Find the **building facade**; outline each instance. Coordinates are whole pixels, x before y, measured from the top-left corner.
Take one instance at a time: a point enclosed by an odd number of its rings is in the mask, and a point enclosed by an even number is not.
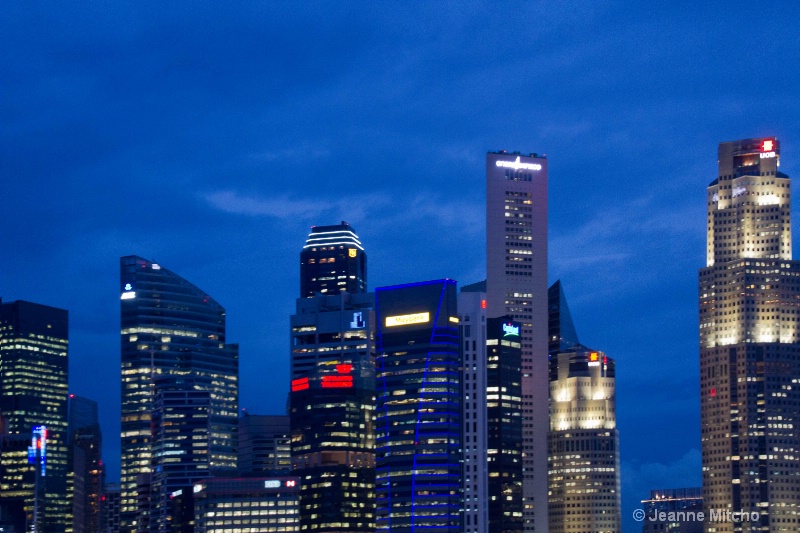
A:
[[[615,412],[615,362],[603,353],[579,345],[550,358],[550,431],[548,436],[549,512],[549,531],[553,533],[565,533],[577,531],[591,531],[595,533],[619,533],[621,525],[619,441]]]
[[[547,298],[547,182],[548,162],[544,155],[533,154],[526,156],[517,153],[498,152],[486,154],[487,203],[486,208],[487,234],[486,250],[487,260],[487,317],[508,316],[521,323],[524,473],[523,485],[524,517],[524,531],[548,532],[547,490],[548,371],[547,367],[548,325]]]
[[[456,533],[460,530],[461,450],[461,388],[460,377],[461,355],[459,335],[456,284],[453,280],[439,280],[376,289],[377,352],[376,371],[376,466],[377,530],[406,533],[421,529]]]
[[[363,293],[367,291],[366,264],[367,258],[361,243],[354,229],[346,221],[338,225],[322,226],[313,226],[300,256],[300,297],[312,297],[318,294],[329,295],[342,292],[355,293]]]
[[[122,532],[136,531],[137,508],[148,496],[137,492],[137,479],[144,483],[152,469],[152,417],[155,395],[154,380],[163,376],[188,376],[208,384],[214,438],[208,449],[209,470],[216,474],[236,472],[238,390],[238,345],[226,343],[225,309],[204,291],[160,265],[136,256],[127,256],[120,259],[122,420],[121,443],[121,510]]]
[[[68,311],[24,301],[0,303],[0,428],[3,438],[3,445],[0,451],[0,508],[7,509],[7,514],[19,517],[22,511],[29,527],[35,527],[38,533],[63,532],[69,525],[70,503],[67,496],[68,447],[67,443]],[[34,464],[29,464],[29,454],[25,442],[31,447],[32,440],[38,448],[30,457]]]
[[[291,473],[291,432],[290,417],[286,415],[255,415],[245,412],[239,419],[239,433],[238,466],[240,475],[247,476],[281,475]]]
[[[97,402],[70,393],[69,398],[69,422],[68,426],[70,461],[72,504],[72,533],[97,533],[100,529],[100,507],[104,482],[104,466],[102,460],[102,435],[98,419],[98,409]]]
[[[650,490],[649,499],[641,501],[645,517],[643,522],[642,533],[703,533],[704,520],[697,519],[698,514],[703,512],[702,488],[692,488]]]
[[[745,512],[751,520],[707,524],[706,532],[796,531],[800,528],[800,372],[800,262],[792,260],[790,205],[790,179],[780,171],[780,143],[774,136],[721,143],[718,154],[719,175],[707,188],[707,261],[699,276],[701,426],[704,506],[706,510]]]

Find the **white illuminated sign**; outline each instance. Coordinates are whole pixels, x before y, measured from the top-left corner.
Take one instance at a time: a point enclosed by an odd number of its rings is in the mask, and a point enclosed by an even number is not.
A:
[[[281,484],[282,483],[278,480],[268,480],[264,481],[264,488],[280,488]]]
[[[510,324],[503,324],[503,328],[504,334],[509,335],[514,335],[518,336],[519,334],[519,327],[513,325],[509,323]]]
[[[428,323],[430,320],[430,312],[425,312],[423,313],[419,313],[404,315],[386,317],[385,323],[386,327],[391,327],[415,324]]]
[[[515,161],[505,161],[499,160],[495,162],[497,167],[511,168],[517,170],[533,170],[538,171],[542,169],[542,165],[535,163],[521,163],[519,155]]]
[[[361,329],[365,327],[365,322],[363,318],[363,312],[354,312],[352,320],[350,323],[350,327],[353,329]]]
[[[198,493],[202,491],[204,487],[203,486],[202,484],[195,484],[193,487],[193,493]]]
[[[125,287],[124,285],[124,290],[127,291],[131,291],[133,289],[132,284],[128,283],[126,283]]]
[[[172,497],[170,498],[174,498],[182,495],[183,493],[182,489],[179,489],[179,490],[172,492],[170,496]]]
[[[772,151],[773,152],[760,153],[760,158],[762,159],[775,158],[776,156],[776,152]]]
[[[131,299],[135,298],[136,294],[136,293],[132,291],[130,292],[126,292],[121,294],[121,300],[124,300]]]
[[[591,367],[595,367],[600,366],[600,362],[599,361],[596,361],[592,362],[588,362],[588,366]]]

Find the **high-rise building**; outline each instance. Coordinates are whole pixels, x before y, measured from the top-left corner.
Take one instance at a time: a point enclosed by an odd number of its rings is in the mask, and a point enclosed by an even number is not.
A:
[[[487,317],[508,316],[521,323],[524,475],[523,481],[524,531],[548,532],[547,491],[548,363],[547,257],[547,186],[548,162],[544,155],[532,154],[528,156],[504,152],[487,153],[486,162],[487,202],[486,207],[487,235]]]
[[[122,393],[121,519],[123,532],[135,531],[138,504],[146,501],[147,494],[137,495],[137,475],[144,482],[152,470],[152,417],[155,395],[154,379],[163,376],[192,377],[210,393],[210,416],[214,423],[211,429],[214,436],[208,448],[208,466],[212,474],[235,472],[238,399],[238,345],[226,343],[225,309],[204,291],[162,266],[136,256],[121,257],[121,363]]]
[[[418,529],[457,533],[460,527],[461,391],[460,375],[461,353],[458,326],[456,283],[452,280],[438,280],[376,289],[377,337],[376,385],[376,466],[377,530],[408,533]]]
[[[462,349],[462,416],[463,422],[462,533],[522,533],[522,440],[520,323],[514,322],[508,317],[486,318],[485,281],[462,287],[458,300]]]
[[[291,470],[291,434],[290,417],[286,415],[256,415],[245,412],[239,419],[239,433],[238,466],[240,475],[247,476],[281,475],[288,474]]]
[[[557,280],[548,290],[549,349],[549,356],[556,356],[559,352],[563,352],[580,344],[576,330],[560,280]]]
[[[749,520],[738,522],[717,522],[706,525],[706,532],[795,531],[800,530],[800,262],[791,259],[790,179],[779,170],[781,144],[774,136],[721,143],[718,154],[719,172],[707,189],[707,264],[699,272],[700,377],[703,492],[705,510],[745,512]]]
[[[119,483],[109,483],[104,485],[103,494],[101,498],[100,511],[100,533],[119,533],[120,529],[120,511],[121,493]]]
[[[275,532],[284,533],[300,532],[299,505],[300,480],[293,476],[265,478],[213,478],[202,480],[190,487],[175,491],[172,496],[175,503],[174,532],[187,533]]]
[[[301,263],[300,278],[300,297],[311,297],[317,294],[331,295],[341,292],[358,293],[366,292],[367,284],[366,254],[354,229],[346,221],[338,225],[322,226],[313,226],[300,256]]]
[[[564,533],[578,531],[591,531],[595,533],[619,533],[621,524],[619,441],[615,412],[615,362],[603,353],[579,345],[550,357],[550,431],[548,436],[549,510],[549,532]]]
[[[70,470],[72,477],[68,478],[71,483],[72,505],[72,533],[97,533],[100,527],[99,516],[104,480],[104,466],[102,460],[102,436],[98,419],[98,409],[97,402],[70,393],[69,398],[69,419],[68,432],[69,436]]]
[[[152,532],[165,533],[169,531],[172,514],[171,495],[174,491],[187,487],[200,480],[209,477],[211,469],[208,452],[214,440],[213,428],[218,426],[211,408],[210,382],[190,376],[173,376],[158,376],[154,382],[155,394],[152,417],[152,462],[150,508],[148,513]]]
[[[651,490],[649,499],[641,501],[644,514],[642,533],[703,533],[703,527],[705,519],[699,519],[698,515],[703,512],[702,488],[686,488]]]
[[[62,532],[68,527],[69,504],[66,485],[68,457],[67,444],[68,313],[64,310],[24,301],[0,303],[0,410],[4,440],[0,465],[0,507],[10,506],[12,515],[20,510],[16,502],[22,502],[28,524],[39,533]],[[38,448],[31,456],[35,463],[29,464],[27,450],[18,445],[26,439],[30,445],[32,437]]]

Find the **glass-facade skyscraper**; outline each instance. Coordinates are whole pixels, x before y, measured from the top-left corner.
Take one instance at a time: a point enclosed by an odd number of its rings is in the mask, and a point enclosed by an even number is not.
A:
[[[377,530],[407,533],[418,530],[432,530],[455,533],[460,530],[461,450],[461,392],[460,373],[461,359],[456,284],[454,280],[438,280],[376,289],[377,348],[376,375],[376,466]]]
[[[210,430],[213,437],[208,448],[208,468],[213,473],[234,472],[236,467],[236,439],[238,400],[238,345],[226,343],[225,309],[204,291],[160,265],[136,256],[121,257],[120,291],[121,307],[122,450],[121,465],[121,531],[128,532],[136,530],[137,496],[137,476],[144,480],[153,468],[152,431],[156,379],[168,376],[193,378],[210,396],[210,416],[214,422]]]
[[[800,531],[800,262],[792,259],[789,177],[780,171],[780,143],[774,136],[720,143],[718,153],[718,175],[707,188],[707,264],[699,273],[701,439],[704,509],[747,513],[748,521],[707,524],[706,532]]]
[[[548,356],[547,263],[547,191],[548,161],[544,155],[532,154],[528,156],[503,151],[486,154],[486,206],[487,314],[489,318],[508,316],[521,323],[522,375],[524,456],[523,502],[524,531],[543,533],[548,531],[547,497]]]
[[[0,303],[0,432],[3,442],[0,452],[0,506],[6,515],[25,516],[29,527],[35,527],[38,533],[63,532],[68,525],[69,505],[66,482],[68,457],[67,439],[68,313],[64,310],[25,301]],[[34,433],[40,437],[41,447],[35,454],[35,464],[29,464],[29,449]]]
[[[311,297],[317,294],[332,295],[340,292],[357,293],[366,292],[367,284],[366,254],[354,229],[346,221],[340,224],[327,226],[313,226],[300,255],[300,289],[301,297]]]

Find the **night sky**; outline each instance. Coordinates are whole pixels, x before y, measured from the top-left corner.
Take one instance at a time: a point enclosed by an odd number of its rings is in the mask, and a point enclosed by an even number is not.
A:
[[[0,19],[0,295],[6,301],[25,299],[70,310],[70,392],[100,401],[109,479],[119,479],[119,256],[136,254],[156,261],[212,294],[228,311],[228,341],[241,343],[241,406],[256,414],[283,413],[288,388],[289,320],[299,288],[299,253],[310,226],[350,221],[368,253],[368,287],[446,277],[468,284],[485,278],[484,153],[500,149],[545,153],[549,161],[549,280],[562,279],[581,342],[617,359],[617,410],[621,440],[623,517],[626,533],[641,530],[629,515],[650,489],[700,485],[697,272],[705,263],[705,188],[715,177],[718,142],[773,134],[782,141],[782,172],[800,179],[800,9],[797,2],[585,2],[476,3],[389,2],[235,3],[4,3]]]

